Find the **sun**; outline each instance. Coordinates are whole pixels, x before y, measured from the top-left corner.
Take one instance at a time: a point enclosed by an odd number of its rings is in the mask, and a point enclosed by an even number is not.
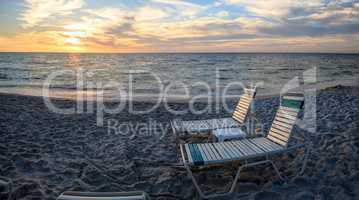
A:
[[[84,48],[85,44],[83,40],[82,39],[86,37],[85,33],[84,32],[76,31],[71,31],[69,32],[64,32],[60,35],[63,42],[62,48],[65,49],[67,50],[65,51],[75,52],[79,52],[84,51]]]
[[[79,38],[73,37],[69,37],[71,38],[65,38],[65,43],[67,43],[73,45],[78,45],[82,44],[81,41],[81,39]]]
[[[67,50],[65,51],[74,52],[79,52],[83,51],[83,44],[80,38],[74,37],[67,37],[69,38],[64,38],[64,41],[66,45],[62,46]]]

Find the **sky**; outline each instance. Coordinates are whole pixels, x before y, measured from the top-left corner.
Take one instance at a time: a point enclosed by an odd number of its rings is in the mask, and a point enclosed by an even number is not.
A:
[[[359,53],[359,0],[190,0],[87,0],[0,0],[0,51],[23,52],[143,52],[326,52]]]

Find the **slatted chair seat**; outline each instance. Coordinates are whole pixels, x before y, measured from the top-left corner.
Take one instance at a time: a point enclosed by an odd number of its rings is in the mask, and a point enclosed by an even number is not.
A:
[[[211,119],[201,120],[181,121],[175,120],[171,122],[172,129],[174,133],[190,133],[188,134],[199,133],[209,131],[217,129],[230,128],[235,128],[243,126],[249,110],[250,109],[250,105],[254,98],[256,93],[256,89],[245,89],[243,94],[240,99],[232,115],[232,117],[224,118]]]
[[[284,147],[266,138],[255,138],[253,139],[245,139],[241,140],[216,143],[192,144],[185,144],[184,147],[186,149],[186,153],[185,160],[189,165],[194,166],[223,163],[223,162],[230,161],[248,159],[254,156],[263,156],[267,154],[270,154],[284,150]]]
[[[304,97],[301,95],[287,95],[283,97],[282,101],[266,137],[264,138],[242,139],[242,140],[213,143],[191,144],[186,144],[180,145],[180,148],[183,162],[189,175],[191,176],[193,183],[201,197],[205,199],[208,198],[223,196],[233,192],[242,168],[266,163],[270,163],[276,171],[278,176],[282,179],[278,170],[273,161],[268,160],[268,156],[277,153],[288,151],[288,143],[291,137],[292,130],[304,101]],[[214,164],[219,164],[236,161],[247,161],[252,158],[262,158],[265,157],[265,160],[248,163],[239,167],[235,178],[230,189],[227,193],[221,194],[205,195],[201,190],[191,171],[191,167],[198,166],[202,166]]]
[[[67,191],[63,193],[56,199],[59,200],[148,200],[150,199],[148,195],[144,192],[139,191],[131,192],[83,192]]]

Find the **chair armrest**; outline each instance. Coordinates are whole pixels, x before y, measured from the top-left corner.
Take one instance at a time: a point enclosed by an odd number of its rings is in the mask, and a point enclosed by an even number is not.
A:
[[[180,144],[180,149],[182,161],[185,166],[187,165],[187,162],[185,154],[184,144]]]

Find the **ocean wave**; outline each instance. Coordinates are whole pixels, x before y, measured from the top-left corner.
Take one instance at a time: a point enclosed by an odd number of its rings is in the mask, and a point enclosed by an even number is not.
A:
[[[222,69],[218,69],[218,71],[225,72],[233,71],[233,69],[229,68],[224,68]]]
[[[8,74],[1,73],[0,71],[0,79],[5,79],[5,80],[9,79],[7,75]]]
[[[11,60],[4,60],[0,59],[0,64],[9,64],[14,62]]]
[[[275,70],[280,71],[289,71],[287,70],[296,71],[303,71],[306,69],[302,68],[298,68],[292,67],[294,68],[287,67],[289,68],[280,68]]]
[[[125,75],[134,74],[148,74],[152,73],[146,70],[132,70],[127,72],[123,72],[120,74],[127,74]]]
[[[0,67],[0,71],[19,71],[24,72],[22,71],[26,72],[33,71],[33,69],[29,68],[24,68],[12,66],[11,67],[3,66],[4,67]]]
[[[68,66],[72,66],[74,71],[79,68],[84,70],[85,86],[89,86],[88,90],[102,89],[90,84],[118,82],[118,85],[106,86],[105,90],[110,92],[121,86],[129,87],[129,76],[132,75],[134,86],[141,89],[143,93],[158,93],[159,84],[153,75],[159,78],[163,86],[172,86],[173,92],[182,91],[184,86],[190,89],[193,94],[199,90],[194,85],[199,82],[208,84],[210,88],[223,87],[232,82],[239,82],[246,84],[263,82],[267,91],[277,91],[290,80],[297,76],[302,77],[302,72],[317,65],[317,81],[332,81],[351,78],[356,78],[359,73],[359,56],[328,55],[328,56],[305,54],[292,55],[282,54],[169,54],[148,54],[126,55],[104,54],[100,56],[93,54],[82,54],[75,59],[70,58],[67,54],[9,54],[0,54],[0,61],[13,61],[9,63],[0,63],[0,87],[12,86],[17,87],[33,87],[42,88],[43,81],[53,72],[57,70],[69,70]],[[72,73],[64,73],[55,77],[49,89],[54,90],[64,90],[73,91],[78,90],[76,83],[76,75]],[[219,85],[216,85],[216,74],[220,72]],[[3,81],[11,81],[19,83],[7,84]]]
[[[348,70],[344,70],[344,71],[337,72],[333,72],[332,75],[332,76],[336,76],[347,75],[352,76],[353,74],[353,72]]]
[[[35,61],[31,60],[33,61],[27,61],[23,62],[24,64],[33,65],[40,65],[51,64],[53,63],[46,61],[48,60]]]

